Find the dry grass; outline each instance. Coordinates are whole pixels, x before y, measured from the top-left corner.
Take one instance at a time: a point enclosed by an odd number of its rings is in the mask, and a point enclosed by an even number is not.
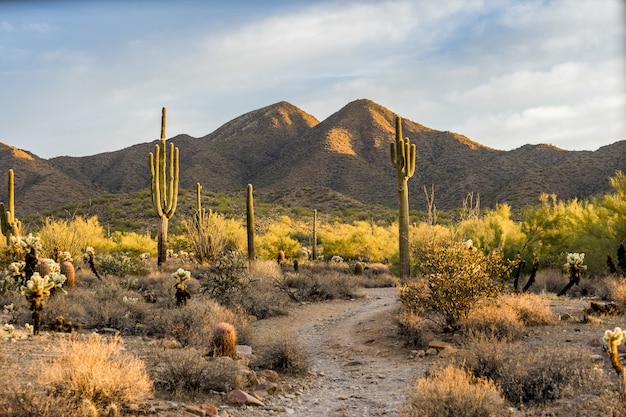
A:
[[[415,312],[404,310],[398,315],[398,328],[399,334],[402,338],[407,346],[412,348],[425,349],[434,338],[431,323],[421,315]]]
[[[419,379],[415,383],[413,388],[408,394],[408,398],[400,414],[404,417],[477,417],[482,416],[487,417],[504,415],[505,402],[500,391],[493,382],[485,378],[476,378],[471,373],[452,365],[448,365],[447,367],[437,370],[430,375]]]
[[[257,352],[252,365],[257,368],[274,370],[280,372],[298,375],[306,374],[310,368],[310,355],[294,335],[288,334],[274,334],[262,336],[256,342]]]
[[[500,304],[508,306],[513,310],[524,325],[529,326],[545,325],[554,323],[555,317],[550,308],[548,299],[544,296],[528,293],[522,293],[518,294],[513,294],[501,295],[499,299]]]
[[[245,385],[245,379],[242,366],[228,357],[214,358],[207,358],[202,350],[189,347],[181,349],[155,349],[151,354],[155,362],[151,372],[157,390],[170,393],[176,397],[185,398],[192,398],[198,395],[209,393],[210,391],[227,392],[232,389],[242,389]]]
[[[107,406],[111,404],[116,404],[121,406],[139,403],[148,397],[152,390],[152,383],[146,371],[144,362],[124,352],[122,339],[118,336],[109,339],[96,335],[91,335],[85,339],[76,337],[72,337],[67,340],[60,340],[57,353],[49,363],[43,362],[39,364],[40,370],[39,381],[42,385],[59,389],[59,394],[77,403],[85,400],[99,406]]]
[[[622,279],[610,278],[606,280],[606,284],[608,288],[608,298],[613,301],[622,305],[622,306],[626,305],[626,280]]]
[[[518,339],[523,335],[524,325],[513,307],[505,303],[498,304],[491,302],[486,302],[480,304],[471,310],[466,318],[460,321],[460,325],[463,330],[465,337],[474,338],[482,336],[502,340],[513,340]]]
[[[549,404],[564,398],[570,398],[583,394],[599,394],[607,388],[606,381],[601,379],[601,373],[589,359],[591,352],[576,346],[535,346],[530,350],[520,343],[509,343],[483,337],[471,340],[458,360],[475,375],[488,378],[496,383],[501,389],[506,399],[513,405],[526,407]]]

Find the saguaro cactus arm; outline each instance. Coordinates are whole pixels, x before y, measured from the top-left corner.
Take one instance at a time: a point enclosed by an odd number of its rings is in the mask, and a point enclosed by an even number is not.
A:
[[[395,142],[392,142],[390,147],[391,155],[391,160],[399,175],[401,174],[408,179],[414,175],[415,170],[416,152],[416,148],[415,144],[411,144],[409,138],[402,138],[402,134],[401,117],[396,117],[396,138]]]
[[[166,161],[166,108],[164,107],[162,111],[161,143],[155,145],[155,151],[149,155],[149,162],[151,177],[152,202],[159,217],[164,217],[171,218],[176,210],[177,202],[179,178],[179,149],[175,147],[171,142],[169,146],[169,154]]]
[[[7,241],[7,245],[10,245],[11,236],[21,236],[21,222],[15,216],[14,189],[14,172],[11,168],[8,173],[8,210],[6,210],[4,203],[0,203],[0,218],[1,230]]]

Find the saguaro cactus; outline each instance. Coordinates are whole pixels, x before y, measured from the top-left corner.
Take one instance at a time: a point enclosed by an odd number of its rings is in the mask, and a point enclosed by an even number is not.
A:
[[[9,168],[8,185],[8,210],[5,209],[4,203],[0,203],[0,221],[2,233],[6,238],[7,246],[11,246],[11,236],[19,237],[21,234],[21,222],[15,217],[14,196],[14,171]]]
[[[253,261],[255,259],[254,236],[254,217],[253,194],[253,188],[252,184],[247,184],[246,210],[247,230],[248,248],[248,257],[249,261]]]
[[[160,220],[158,236],[158,267],[166,263],[168,222],[175,212],[177,203],[179,178],[179,149],[174,147],[174,143],[170,143],[169,155],[166,159],[166,108],[163,106],[162,113],[161,136],[161,144],[156,144],[154,154],[150,153],[149,158],[149,162],[151,177],[151,192],[153,205],[156,210]]]
[[[313,214],[313,220],[312,241],[312,254],[311,256],[313,261],[317,260],[317,232],[316,228],[317,222],[317,211],[318,210],[314,209]]]
[[[207,224],[212,213],[211,209],[207,214],[207,210],[202,207],[201,197],[201,193],[202,187],[200,183],[197,183],[197,200],[196,219],[198,230],[201,230],[202,226]]]
[[[415,171],[416,151],[416,146],[410,143],[409,138],[402,138],[402,122],[401,117],[396,116],[396,137],[395,142],[392,142],[390,147],[391,153],[391,160],[396,170],[397,176],[398,209],[399,211],[399,243],[400,265],[400,279],[407,279],[410,275],[409,222],[408,185],[408,179],[412,177]]]

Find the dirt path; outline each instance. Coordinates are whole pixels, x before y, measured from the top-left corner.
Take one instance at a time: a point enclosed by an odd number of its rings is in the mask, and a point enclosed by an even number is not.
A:
[[[424,366],[408,357],[407,351],[398,341],[394,318],[399,308],[396,288],[363,289],[364,298],[348,301],[337,301],[301,306],[287,316],[258,322],[258,331],[271,331],[275,329],[291,329],[312,357],[312,376],[304,378],[302,386],[294,395],[283,395],[271,400],[273,406],[281,405],[290,413],[300,416],[399,416],[398,410],[411,383],[424,372]]]

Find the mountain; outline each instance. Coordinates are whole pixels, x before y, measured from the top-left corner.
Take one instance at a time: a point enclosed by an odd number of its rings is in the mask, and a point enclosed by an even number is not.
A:
[[[196,138],[184,134],[168,139],[180,149],[180,189],[194,190],[198,181],[207,192],[244,192],[246,185],[251,182],[260,198],[264,196],[271,202],[316,207],[323,202],[356,201],[367,204],[396,207],[395,172],[390,162],[389,147],[395,136],[395,113],[371,100],[361,99],[350,103],[321,122],[311,115],[285,101],[240,115],[204,137]],[[511,151],[496,150],[479,144],[460,134],[432,129],[403,118],[403,134],[417,146],[416,173],[409,181],[411,209],[426,210],[426,201],[422,187],[435,185],[435,204],[441,210],[460,208],[467,193],[480,194],[481,208],[507,202],[515,208],[536,203],[541,192],[554,193],[561,199],[584,198],[610,191],[608,179],[617,170],[626,171],[626,141],[617,142],[594,151],[567,151],[548,145],[526,145]],[[45,160],[30,152],[0,143],[0,184],[6,184],[7,169],[15,169],[17,216],[76,203],[105,194],[133,193],[149,187],[148,155],[159,141],[137,144],[121,150],[82,157],[58,157]],[[0,200],[6,201],[6,187],[0,186]]]

